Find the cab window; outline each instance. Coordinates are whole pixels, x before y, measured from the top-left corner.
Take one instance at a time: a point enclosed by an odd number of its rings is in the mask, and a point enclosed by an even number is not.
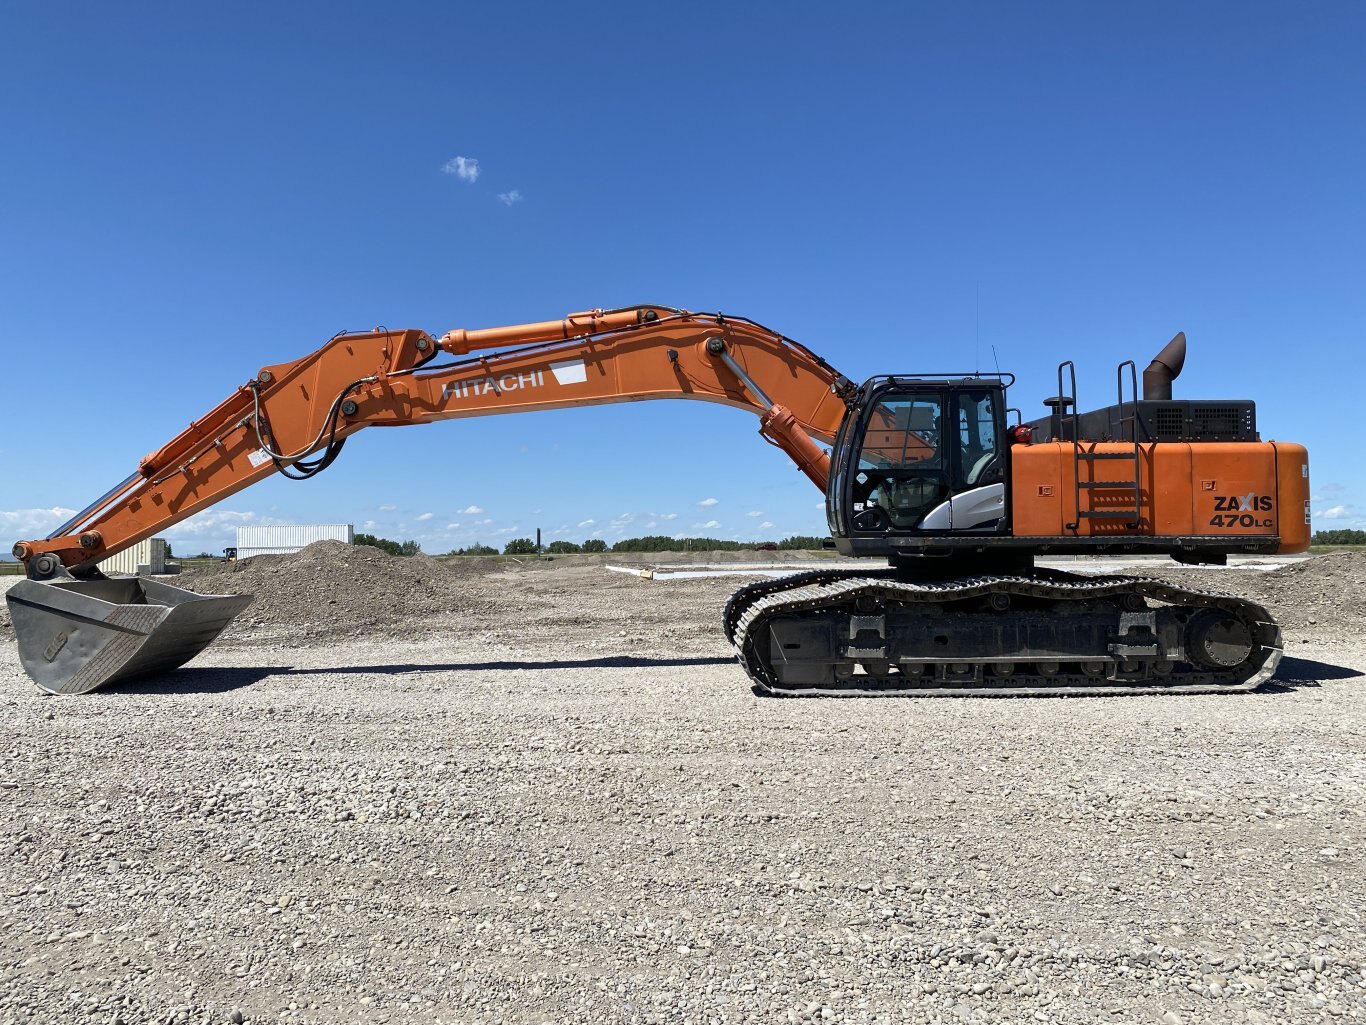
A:
[[[1001,461],[998,457],[998,423],[995,394],[990,390],[963,390],[957,397],[957,433],[958,457],[954,483],[960,488],[980,486],[1000,480],[1002,475]]]
[[[948,493],[945,441],[945,400],[940,392],[892,396],[877,403],[868,414],[851,489],[855,524],[862,529],[914,529],[928,511],[943,502]]]
[[[886,400],[878,403],[869,417],[859,461],[860,469],[877,470],[910,468],[921,469],[942,467],[941,428],[942,402],[936,394]]]

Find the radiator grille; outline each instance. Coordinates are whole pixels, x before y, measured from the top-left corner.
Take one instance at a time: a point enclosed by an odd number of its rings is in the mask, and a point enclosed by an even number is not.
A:
[[[1177,439],[1182,437],[1184,433],[1184,417],[1182,411],[1179,407],[1158,407],[1154,412],[1152,418],[1152,429],[1156,437],[1163,439]]]

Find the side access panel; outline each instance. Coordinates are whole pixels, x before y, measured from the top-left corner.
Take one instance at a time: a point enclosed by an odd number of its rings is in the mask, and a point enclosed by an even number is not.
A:
[[[1076,459],[1071,443],[1049,443],[1017,447],[1011,450],[1011,498],[1013,533],[1017,537],[1086,537],[1122,539],[1126,537],[1213,537],[1242,538],[1275,537],[1288,508],[1297,523],[1303,514],[1298,481],[1302,480],[1307,500],[1307,475],[1296,478],[1308,461],[1290,449],[1303,453],[1302,446],[1279,446],[1269,443],[1197,443],[1173,442],[1141,445],[1137,493],[1138,527],[1131,527],[1124,517],[1091,518],[1077,513],[1105,513],[1122,508],[1136,508],[1133,485],[1124,486],[1121,478],[1133,473],[1132,445],[1082,442],[1081,450],[1091,458]],[[1280,491],[1294,491],[1288,502]]]
[[[1182,477],[1174,465],[1168,473],[1166,449],[1179,447],[1174,444],[1157,445],[1158,486],[1174,509],[1184,504],[1189,508],[1193,534],[1240,537],[1276,535],[1280,510],[1277,500],[1277,463],[1275,446],[1265,443],[1211,443],[1178,445],[1189,450],[1189,476]],[[1176,520],[1170,521],[1159,520],[1159,530],[1175,533]]]

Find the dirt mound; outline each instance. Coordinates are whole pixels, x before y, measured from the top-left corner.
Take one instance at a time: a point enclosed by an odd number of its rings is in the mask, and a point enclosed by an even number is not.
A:
[[[1164,579],[1196,587],[1239,594],[1265,605],[1285,628],[1326,630],[1340,629],[1358,631],[1366,624],[1366,553],[1338,551],[1289,564],[1268,572],[1219,572],[1180,570],[1165,570],[1159,574]]]
[[[378,636],[412,639],[492,621],[504,612],[493,588],[468,573],[456,573],[428,556],[395,557],[368,546],[321,540],[292,555],[266,555],[183,574],[176,584],[201,593],[232,594],[253,593],[257,598],[224,635],[224,640],[251,643],[291,640],[313,643],[349,637]]]
[[[1366,553],[1350,552],[1334,552],[1289,565],[1269,573],[1258,575],[1255,585],[1271,608],[1281,612],[1284,625],[1359,628],[1366,617]]]

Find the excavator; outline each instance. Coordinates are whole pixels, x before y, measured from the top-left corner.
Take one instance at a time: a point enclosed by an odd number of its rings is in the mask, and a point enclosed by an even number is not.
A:
[[[1280,629],[1267,609],[1247,600],[1143,577],[1073,573],[1034,565],[1038,556],[1162,554],[1187,564],[1223,563],[1231,553],[1302,553],[1310,539],[1308,455],[1302,444],[1260,440],[1252,400],[1173,400],[1172,383],[1185,363],[1185,335],[1177,335],[1139,375],[1132,359],[1117,367],[1115,403],[1085,412],[1078,407],[1075,364],[1062,362],[1045,414],[1027,421],[1006,395],[1015,378],[1007,373],[889,374],[856,384],[803,345],[746,318],[649,305],[572,314],[561,320],[433,335],[417,329],[342,333],[301,359],[264,367],[223,402],[140,462],[136,471],[47,537],[14,544],[27,576],[6,593],[22,665],[42,690],[73,694],[179,667],[210,644],[253,598],[199,594],[152,579],[103,576],[100,561],[276,473],[303,480],[330,468],[351,435],[366,428],[651,399],[696,399],[756,413],[761,437],[784,452],[824,495],[831,546],[843,556],[881,561],[863,570],[844,563],[743,586],[724,607],[723,628],[757,693],[775,695],[1043,695],[1250,691],[1273,676],[1282,651]]]

